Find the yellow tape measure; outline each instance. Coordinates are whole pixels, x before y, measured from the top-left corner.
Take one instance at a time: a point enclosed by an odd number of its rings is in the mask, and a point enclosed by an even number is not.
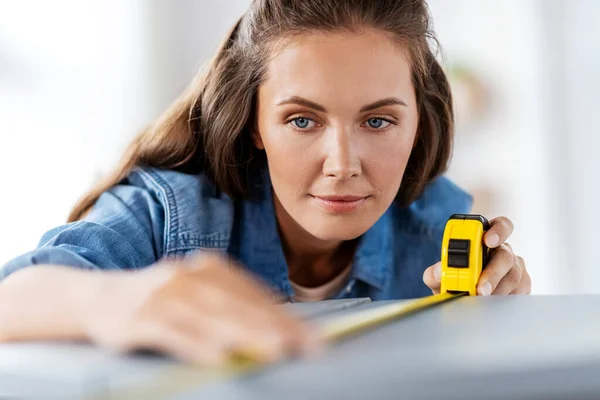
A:
[[[476,288],[479,278],[488,258],[489,250],[484,243],[483,236],[490,226],[486,218],[480,215],[472,214],[454,214],[449,219],[446,225],[442,242],[442,252],[441,257],[442,269],[440,293],[466,292],[470,295],[477,295]]]
[[[489,228],[489,223],[483,216],[471,214],[456,214],[451,216],[446,225],[442,243],[442,270],[440,294],[412,300],[404,300],[338,317],[333,319],[321,328],[324,339],[329,342],[335,342],[390,321],[399,319],[432,307],[464,295],[475,295],[477,282],[488,258],[488,250],[483,243],[483,235]],[[180,365],[168,368],[151,382],[139,387],[112,392],[109,399],[128,399],[133,398],[162,399],[186,392],[221,379],[227,379],[257,370],[265,366],[251,357],[238,356],[232,358],[229,363],[221,368],[211,369]]]

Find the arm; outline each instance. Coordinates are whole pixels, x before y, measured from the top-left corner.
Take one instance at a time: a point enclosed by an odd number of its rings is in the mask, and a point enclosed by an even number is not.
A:
[[[95,206],[83,220],[57,227],[44,234],[35,250],[16,258],[0,268],[0,281],[15,271],[35,265],[63,265],[86,269],[137,269],[150,265],[162,257],[163,251],[164,210],[161,204],[146,189],[129,185],[119,185],[101,195]]]
[[[185,261],[173,261],[140,271],[114,272],[81,270],[56,266],[39,266],[23,269],[11,275],[0,284],[0,341],[43,339],[89,340],[104,347],[119,351],[147,348],[160,351],[185,361],[196,363],[220,364],[226,361],[231,353],[239,353],[265,361],[274,361],[287,354],[309,351],[319,344],[319,338],[303,324],[272,303],[268,293],[261,284],[221,256],[205,254]]]
[[[15,340],[29,340],[33,339],[52,340],[56,339],[79,340],[87,339],[83,325],[84,318],[89,309],[93,297],[97,296],[103,291],[109,280],[109,274],[72,268],[48,265],[31,267],[22,269],[8,277],[0,283],[0,342]]]
[[[82,319],[90,309],[90,299],[105,290],[106,284],[114,274],[102,270],[118,270],[137,269],[153,264],[162,254],[163,208],[154,196],[145,188],[124,183],[105,192],[85,219],[50,230],[42,238],[37,249],[14,259],[0,269],[0,340],[29,339],[81,339],[85,336],[82,330]]]
[[[128,187],[118,187],[103,196],[85,220],[54,229],[44,236],[38,249],[14,260],[0,270],[0,341],[35,340],[88,340],[103,347],[119,351],[146,348],[160,351],[183,360],[198,363],[221,363],[232,352],[252,351],[252,356],[272,361],[290,352],[294,353],[313,347],[319,339],[301,323],[271,302],[271,297],[262,285],[229,260],[215,255],[203,254],[186,260],[165,260],[150,268],[162,255],[162,211],[145,190]]]

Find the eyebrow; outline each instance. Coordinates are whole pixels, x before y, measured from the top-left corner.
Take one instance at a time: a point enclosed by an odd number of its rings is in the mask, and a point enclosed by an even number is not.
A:
[[[280,102],[276,105],[280,106],[288,104],[295,104],[305,106],[316,110],[325,113],[326,111],[325,107],[316,103],[298,96],[293,96]]]
[[[360,110],[360,112],[364,112],[376,109],[385,106],[396,105],[407,106],[407,103],[400,99],[396,97],[388,97],[363,106]],[[277,104],[279,106],[290,104],[295,104],[305,106],[316,110],[325,113],[327,108],[319,104],[301,97],[297,96],[293,96],[282,101]]]
[[[407,103],[400,99],[396,97],[390,97],[383,99],[379,100],[367,105],[363,106],[360,110],[360,112],[363,112],[373,110],[381,107],[393,105],[399,105],[407,107]]]

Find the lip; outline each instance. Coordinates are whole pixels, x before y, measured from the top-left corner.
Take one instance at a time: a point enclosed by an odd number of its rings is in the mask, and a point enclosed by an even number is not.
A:
[[[313,196],[312,197],[319,205],[325,209],[330,212],[337,213],[344,213],[353,211],[359,208],[370,196],[343,195],[323,196]]]

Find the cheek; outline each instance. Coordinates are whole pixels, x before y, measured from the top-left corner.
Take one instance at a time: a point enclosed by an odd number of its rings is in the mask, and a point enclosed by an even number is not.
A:
[[[394,140],[376,141],[364,146],[365,152],[363,159],[363,165],[364,171],[368,176],[375,188],[385,197],[395,197],[398,190],[409,158],[412,150],[414,137],[401,137]]]
[[[283,128],[279,126],[263,126],[261,131],[262,133],[262,140],[267,158],[270,173],[273,184],[277,186],[277,191],[284,196],[286,195],[282,192],[291,193],[301,192],[304,188],[308,186],[315,176],[315,169],[318,164],[319,158],[313,147],[305,139],[294,137],[290,137],[289,133]]]

